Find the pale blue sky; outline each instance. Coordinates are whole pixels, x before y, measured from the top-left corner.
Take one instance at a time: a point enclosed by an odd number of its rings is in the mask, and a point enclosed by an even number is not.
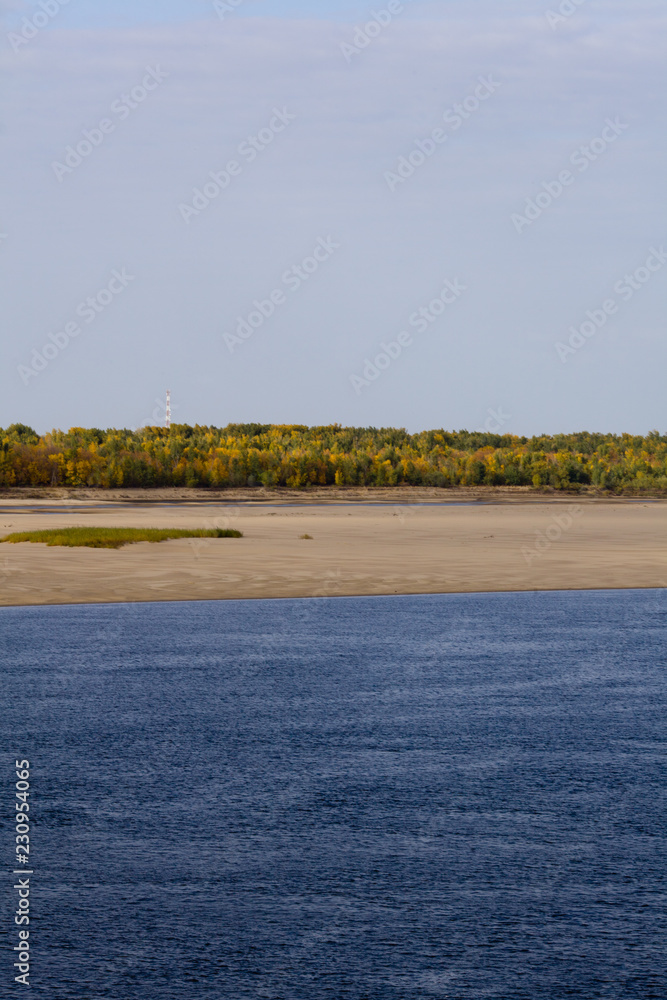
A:
[[[3,298],[0,427],[19,420],[43,430],[74,425],[136,426],[156,419],[156,400],[172,388],[175,420],[218,424],[248,421],[475,428],[500,410],[504,430],[527,434],[585,429],[639,432],[666,428],[663,381],[667,357],[664,322],[667,269],[651,251],[665,245],[664,176],[665,8],[661,2],[586,0],[573,15],[550,27],[545,14],[559,5],[539,0],[446,0],[409,4],[350,56],[356,29],[388,4],[244,1],[222,21],[204,0],[74,0],[15,52],[8,35],[40,9],[36,3],[0,0],[6,19],[1,38],[0,292]],[[226,190],[195,214],[194,195],[232,160],[239,165]],[[418,311],[436,302],[446,280],[466,285],[465,292],[420,331]],[[234,344],[235,330],[275,292],[285,297],[249,338]],[[287,272],[311,257],[320,240],[339,244],[297,288]],[[404,330],[412,339],[378,376],[360,384],[367,362],[385,354]],[[85,301],[112,283],[119,293],[86,325]],[[78,165],[66,166],[67,149],[100,139]],[[418,143],[434,151],[402,181],[407,156],[419,165]],[[534,220],[516,221],[537,196],[544,206]],[[259,134],[270,140],[253,159],[246,139]],[[76,321],[82,331],[61,349],[61,331]],[[558,176],[567,169],[571,177],[558,193]],[[455,110],[464,100],[471,110],[464,119]],[[132,275],[123,287],[112,271]]]
[[[69,0],[68,4],[62,7],[58,22],[69,27],[84,28],[127,27],[140,24],[185,22],[210,17],[214,7],[213,0]],[[232,13],[236,17],[299,18],[351,21],[364,19],[371,9],[381,10],[386,4],[369,4],[360,0],[241,0]],[[434,4],[406,0],[404,6],[406,16],[424,16],[433,10]],[[33,9],[38,9],[40,3],[27,0],[24,4],[17,0],[12,17],[19,20]],[[447,7],[449,0],[437,4],[441,11]]]
[[[128,26],[145,23],[162,23],[185,22],[208,17],[214,8],[214,0],[70,0],[62,9],[62,21],[72,27],[109,27]],[[387,3],[370,4],[361,0],[241,0],[234,10],[234,16],[253,17],[327,19],[350,21],[365,19],[371,10],[381,10]],[[406,16],[442,15],[448,8],[457,6],[457,0],[440,0],[436,3],[405,0],[404,7]],[[38,2],[16,0],[14,16],[21,17],[32,8],[38,9]],[[506,3],[506,10],[520,10],[519,0]],[[469,5],[474,6],[476,0],[469,0]]]

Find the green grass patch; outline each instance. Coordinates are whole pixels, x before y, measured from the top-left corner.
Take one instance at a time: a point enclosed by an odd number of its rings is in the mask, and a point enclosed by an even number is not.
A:
[[[150,542],[160,542],[171,539],[184,538],[239,538],[244,536],[240,531],[229,529],[160,529],[81,527],[65,528],[13,533],[0,540],[0,542],[19,543],[23,542],[44,543],[50,546],[109,548],[119,548],[127,544],[145,541]]]

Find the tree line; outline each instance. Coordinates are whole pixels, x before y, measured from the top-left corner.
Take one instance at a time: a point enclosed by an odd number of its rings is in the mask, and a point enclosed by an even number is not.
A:
[[[312,427],[297,425],[231,424],[226,427],[174,425],[169,429],[149,426],[138,430],[78,428],[41,435],[22,423],[0,430],[0,486],[139,487],[280,487],[301,488],[331,486],[527,486],[571,490],[590,486],[621,492],[667,489],[667,437],[654,430],[645,436],[581,433],[531,437],[478,432],[433,430],[411,434],[403,429],[382,428]]]

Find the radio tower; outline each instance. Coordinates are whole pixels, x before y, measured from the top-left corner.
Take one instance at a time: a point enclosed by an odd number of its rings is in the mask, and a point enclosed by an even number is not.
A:
[[[171,391],[167,389],[166,398],[165,427],[170,430],[171,422]]]

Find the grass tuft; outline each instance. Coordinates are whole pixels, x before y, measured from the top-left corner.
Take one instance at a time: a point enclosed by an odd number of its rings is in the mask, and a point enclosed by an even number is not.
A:
[[[243,537],[242,532],[231,529],[160,529],[81,527],[65,528],[13,533],[0,540],[0,542],[19,543],[23,542],[44,543],[50,546],[109,548],[117,549],[127,544],[145,541],[156,542],[179,538],[218,538],[229,537],[238,538]]]
[[[313,540],[313,536],[310,535],[306,533],[300,536],[299,535],[300,539],[309,540]]]

